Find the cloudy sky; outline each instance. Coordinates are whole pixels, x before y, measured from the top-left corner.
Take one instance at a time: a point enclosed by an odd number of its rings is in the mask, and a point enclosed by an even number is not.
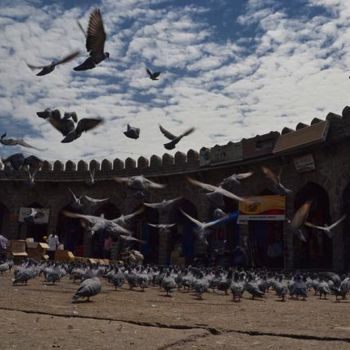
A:
[[[192,126],[197,130],[190,136],[183,139],[171,153],[222,144],[275,130],[280,131],[285,126],[293,128],[299,122],[309,123],[315,117],[324,118],[329,111],[340,113],[343,107],[349,103],[350,31],[350,0],[103,0],[99,1],[81,0],[46,1],[42,0],[0,0],[0,132],[7,132],[9,137],[19,137],[40,148],[45,148],[45,152],[31,152],[15,147],[0,147],[0,155],[5,156],[20,151],[50,160],[121,158],[160,155],[166,151],[162,145],[167,141],[158,129],[158,123],[177,135]],[[64,111],[76,111],[79,117],[103,117],[105,124],[70,144],[61,144],[62,135],[49,124],[36,116],[36,112],[49,107]],[[96,7],[101,8],[107,37],[105,48],[110,54],[110,58],[91,71],[76,72],[71,69],[87,58],[84,37],[77,24],[78,19],[86,29],[90,12]],[[72,62],[58,67],[49,75],[38,77],[25,64],[43,65],[60,58],[79,48],[83,54]],[[127,124],[141,128],[140,138],[136,140],[126,138],[123,134]],[[162,72],[159,81],[150,81],[145,71],[145,66]]]

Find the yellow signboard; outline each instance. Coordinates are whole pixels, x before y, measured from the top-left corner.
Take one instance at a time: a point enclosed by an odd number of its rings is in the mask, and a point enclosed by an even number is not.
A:
[[[254,203],[249,203],[239,202],[239,216],[238,221],[257,220],[285,220],[285,203],[286,199],[285,196],[275,195],[269,195],[263,196],[254,197]]]

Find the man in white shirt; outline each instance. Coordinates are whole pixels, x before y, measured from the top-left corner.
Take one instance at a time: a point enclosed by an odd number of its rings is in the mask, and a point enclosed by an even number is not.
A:
[[[60,243],[59,242],[58,236],[54,233],[51,233],[48,238],[47,241],[48,245],[48,249],[47,252],[50,260],[54,260],[55,252],[57,249]]]

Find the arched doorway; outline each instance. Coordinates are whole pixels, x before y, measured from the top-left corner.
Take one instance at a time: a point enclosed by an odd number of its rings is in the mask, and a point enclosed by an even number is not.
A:
[[[283,229],[283,221],[253,220],[248,222],[248,230],[249,234],[248,243],[248,255],[252,266],[257,267],[278,268],[282,268],[284,264],[283,254],[284,250]],[[267,196],[276,195],[271,190],[265,188],[258,196]]]
[[[96,232],[92,237],[90,242],[91,244],[90,248],[91,256],[94,258],[105,258],[104,251],[104,247],[105,239],[109,238],[102,232]],[[99,216],[103,215],[104,218],[110,220],[118,218],[120,216],[120,212],[118,208],[114,204],[110,203],[106,203],[99,207],[94,214],[95,216]]]
[[[8,238],[6,232],[4,232],[5,222],[8,220],[9,216],[9,211],[7,207],[4,204],[0,203],[0,234],[2,234],[7,238]]]
[[[300,241],[297,237],[294,237],[294,266],[297,268],[332,268],[332,241],[323,231],[308,227],[304,227],[303,231],[307,242]],[[320,226],[330,223],[329,204],[329,200],[327,192],[319,185],[311,182],[309,182],[296,194],[294,206],[296,210],[307,201],[311,200],[312,202],[309,214],[307,221]]]
[[[208,238],[209,248],[209,254],[210,260],[213,264],[227,267],[232,265],[234,248],[238,245],[240,240],[239,233],[239,225],[237,225],[237,216],[238,206],[237,202],[224,196],[224,203],[223,212],[230,216],[228,219],[212,227],[212,231]],[[211,206],[209,210],[210,214],[210,219],[207,221],[218,219],[216,210],[218,209],[215,206]]]
[[[350,229],[350,184],[348,184],[343,192],[343,211],[345,215],[346,213],[346,218],[344,222],[343,223],[343,231],[345,234],[343,235],[344,253],[344,269],[345,271],[349,271],[350,267],[350,253],[349,255],[350,247],[350,236],[348,233]]]
[[[48,237],[49,232],[48,231],[48,223],[40,224],[33,222],[24,222],[26,223],[21,223],[20,228],[21,232],[22,226],[25,233],[25,237],[28,238],[33,238],[35,242],[43,242],[44,240],[44,236]],[[43,206],[38,203],[34,202],[26,206],[28,208],[43,208]]]
[[[65,216],[62,211],[66,211],[76,213],[82,213],[82,211],[75,208],[70,205],[67,205],[59,212],[58,217],[56,232],[58,234],[60,242],[64,244],[65,251],[66,250],[72,251],[74,255],[79,256],[85,256],[84,251],[84,233],[85,231],[81,224],[79,220]]]
[[[169,223],[176,223],[176,227],[172,228],[171,236],[171,240],[168,253],[168,262],[170,263],[171,252],[179,246],[181,246],[182,255],[185,259],[185,264],[191,264],[195,255],[195,233],[194,235],[195,224],[186,217],[181,213],[180,208],[189,215],[194,218],[197,218],[198,216],[196,208],[189,200],[183,198],[178,204],[177,206],[172,209],[169,215]]]

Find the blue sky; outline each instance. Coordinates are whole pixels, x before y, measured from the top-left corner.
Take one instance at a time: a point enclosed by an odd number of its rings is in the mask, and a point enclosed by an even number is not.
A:
[[[281,131],[284,126],[294,128],[298,122],[308,123],[315,117],[324,118],[329,111],[340,113],[343,107],[348,104],[349,83],[350,2],[346,0],[251,0],[247,1],[215,0],[160,0],[44,1],[1,0],[0,5],[0,29],[3,34],[0,39],[0,130],[13,137],[20,137],[40,148],[46,148],[45,152],[30,151],[15,147],[0,147],[2,157],[20,151],[50,160],[107,159],[160,155],[166,152],[163,144],[167,141],[158,129],[158,123],[176,135],[191,127],[195,127],[197,131],[182,140],[170,154],[235,141],[274,130]],[[105,124],[70,144],[61,144],[62,136],[48,123],[36,117],[36,112],[48,107],[77,112],[80,118],[97,116],[105,119]],[[91,71],[76,72],[71,69],[86,58],[85,39],[77,25],[78,19],[86,29],[90,12],[96,7],[101,9],[107,34],[105,49],[112,57]],[[46,64],[77,49],[81,49],[82,55],[68,64],[57,67],[53,73],[39,78],[26,66],[26,62],[36,65]],[[141,128],[140,138],[136,140],[126,138],[123,134],[127,124]],[[163,72],[157,82],[148,80],[144,66]]]

